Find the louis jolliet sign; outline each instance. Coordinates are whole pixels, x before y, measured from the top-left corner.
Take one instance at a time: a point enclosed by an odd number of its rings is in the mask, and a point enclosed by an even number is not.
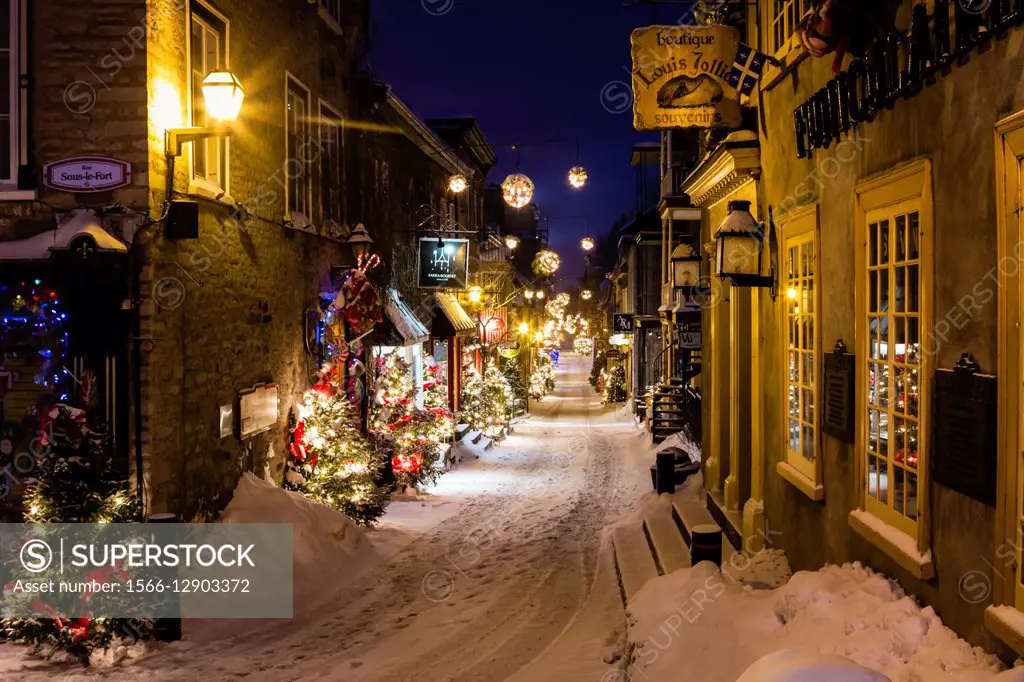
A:
[[[735,59],[740,40],[739,29],[716,25],[712,26],[651,26],[637,29],[631,34],[632,72],[634,99],[634,125],[637,130],[646,131],[677,127],[738,127],[742,121],[737,90],[726,81]]]

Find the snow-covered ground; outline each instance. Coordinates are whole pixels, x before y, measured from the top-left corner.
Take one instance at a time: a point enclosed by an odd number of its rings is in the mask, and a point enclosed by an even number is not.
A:
[[[464,460],[423,497],[393,502],[380,528],[368,533],[370,544],[344,539],[345,551],[332,556],[321,547],[301,547],[309,568],[300,572],[311,584],[296,587],[296,615],[291,621],[185,623],[186,639],[98,673],[108,680],[317,680],[355,682],[362,680],[504,680],[536,659],[556,654],[547,648],[564,631],[574,633],[574,644],[610,642],[625,629],[615,581],[606,579],[609,554],[602,552],[602,528],[629,511],[650,488],[650,447],[626,409],[604,407],[587,382],[589,364],[566,353],[558,370],[556,392],[539,403],[531,401],[531,415],[501,444],[483,453],[469,447]],[[13,680],[79,679],[81,673],[25,662],[19,647],[0,647],[0,679]],[[581,669],[612,668],[600,660],[606,651],[597,648],[591,657],[579,656]],[[335,533],[350,532],[335,524]]]

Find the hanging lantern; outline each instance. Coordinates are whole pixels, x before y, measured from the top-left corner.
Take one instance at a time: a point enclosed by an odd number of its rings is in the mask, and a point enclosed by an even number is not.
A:
[[[701,257],[689,244],[680,244],[673,251],[670,257],[672,268],[672,278],[673,288],[680,289],[692,290],[699,286]]]
[[[538,252],[533,262],[533,268],[534,272],[541,276],[548,277],[552,276],[560,268],[561,260],[558,254],[548,249],[545,249]]]
[[[529,289],[525,289],[523,292],[524,297],[527,301],[531,301],[534,297],[535,293],[534,291]]]
[[[522,208],[530,203],[533,197],[534,189],[534,183],[526,176],[519,173],[515,173],[508,176],[502,184],[503,196],[504,201],[511,207],[517,209]]]
[[[586,252],[590,252],[595,248],[596,244],[595,240],[591,237],[585,237],[581,239],[580,244],[581,248]]]
[[[569,183],[573,188],[580,189],[586,184],[588,177],[587,171],[581,166],[577,165],[570,169],[568,176]]]
[[[358,262],[366,258],[373,243],[373,241],[365,227],[362,223],[358,223],[353,229],[347,242]]]
[[[538,300],[543,300],[545,297],[545,292],[542,290],[538,290],[535,295]]]
[[[461,193],[467,189],[468,185],[468,180],[463,174],[456,174],[451,176],[449,183],[449,190],[455,194]]]
[[[584,289],[580,291],[580,296],[582,300],[591,300],[593,293],[588,289]]]
[[[716,275],[722,279],[729,279],[733,285],[741,287],[770,287],[774,298],[775,276],[771,261],[770,248],[766,248],[766,235],[763,225],[757,222],[749,211],[750,201],[730,201],[728,205],[728,214],[714,234],[715,246],[714,266]]]
[[[519,238],[514,235],[507,235],[504,240],[506,247],[510,250],[515,250],[518,246],[520,242]]]

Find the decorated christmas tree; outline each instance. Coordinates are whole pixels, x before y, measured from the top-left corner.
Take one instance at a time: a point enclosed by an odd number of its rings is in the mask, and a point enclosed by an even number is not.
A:
[[[550,358],[542,355],[537,361],[531,376],[530,391],[530,396],[539,401],[554,390],[554,369],[553,364]]]
[[[625,369],[621,366],[614,366],[608,372],[608,376],[605,389],[605,394],[604,403],[609,404],[623,402],[627,399],[625,384]]]
[[[512,391],[514,402],[512,413],[514,416],[525,411],[528,389],[524,381],[521,373],[519,364],[516,359],[508,359],[503,366],[502,371]]]
[[[484,387],[483,400],[486,407],[484,424],[481,430],[488,438],[495,438],[500,437],[514,413],[514,405],[515,399],[512,387],[506,375],[492,362],[486,367],[483,379]]]
[[[337,366],[328,366],[312,389],[305,393],[299,407],[299,419],[294,429],[285,481],[286,487],[299,491],[312,499],[344,513],[361,525],[370,526],[384,513],[387,493],[377,485],[376,480],[383,461],[372,440],[363,435],[359,429],[359,414],[353,399],[340,387]]]
[[[25,522],[36,524],[77,523],[124,523],[136,520],[137,506],[123,474],[115,465],[109,436],[104,425],[92,421],[87,411],[58,402],[41,414],[38,438],[39,448],[31,478],[26,481]],[[10,640],[26,642],[48,657],[63,650],[87,663],[92,650],[108,646],[117,637],[146,637],[152,629],[152,621],[111,618],[68,618],[61,615],[78,606],[60,602],[62,594],[31,603],[30,613],[46,612],[54,617],[5,618],[2,622],[3,635]],[[18,595],[14,585],[8,584],[4,591],[13,596]],[[105,582],[102,576],[91,575],[97,580]]]

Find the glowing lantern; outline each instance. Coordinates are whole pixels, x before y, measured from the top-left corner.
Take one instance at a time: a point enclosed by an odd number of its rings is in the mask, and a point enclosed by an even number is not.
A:
[[[588,289],[582,289],[580,295],[582,300],[591,300],[593,293]]]
[[[555,274],[560,266],[561,260],[557,253],[547,249],[538,252],[533,263],[533,270],[539,275],[549,277]]]
[[[586,252],[592,251],[596,245],[595,240],[591,237],[584,237],[580,242],[581,248]]]
[[[577,165],[570,169],[568,177],[570,185],[575,188],[578,189],[582,188],[586,183],[588,176],[587,171],[581,166]]]
[[[482,289],[478,286],[473,286],[469,291],[468,295],[470,302],[475,304],[480,302],[482,298]]]
[[[509,235],[505,237],[505,244],[507,248],[511,250],[515,250],[518,246],[520,242],[518,237],[514,235]]]
[[[449,183],[449,190],[454,193],[457,194],[461,193],[467,189],[468,185],[468,180],[464,175],[456,174],[451,177]]]
[[[203,80],[202,87],[207,112],[212,119],[228,122],[237,120],[244,98],[244,92],[240,82],[234,74],[228,71],[213,71]]]
[[[515,173],[508,176],[502,184],[503,196],[504,201],[511,207],[517,209],[522,208],[530,203],[533,197],[534,189],[534,183],[526,176],[519,173]]]

